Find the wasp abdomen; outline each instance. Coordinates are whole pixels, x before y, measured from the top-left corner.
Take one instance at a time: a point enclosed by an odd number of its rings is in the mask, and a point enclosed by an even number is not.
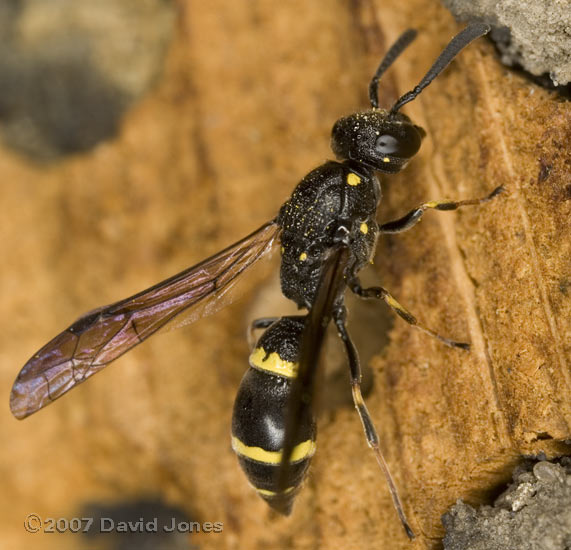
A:
[[[288,401],[293,381],[297,374],[300,344],[304,325],[304,317],[285,317],[278,320],[264,332],[250,356],[250,367],[242,379],[235,403],[232,424],[232,446],[247,477],[259,494],[277,511],[286,515],[290,513],[294,498],[300,488],[315,450],[316,428],[311,408],[307,407],[302,416],[290,461],[286,487],[282,489],[278,486],[277,478],[282,457]]]

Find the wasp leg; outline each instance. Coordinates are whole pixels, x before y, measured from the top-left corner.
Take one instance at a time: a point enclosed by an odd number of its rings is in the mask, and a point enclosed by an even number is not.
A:
[[[409,524],[404,512],[401,500],[379,445],[379,440],[375,426],[362,397],[361,386],[361,369],[358,354],[355,346],[348,333],[346,326],[346,309],[344,305],[335,309],[333,313],[334,321],[337,327],[339,336],[344,344],[349,363],[353,400],[361,420],[369,447],[373,450],[377,461],[386,478],[390,493],[396,510],[403,526],[408,536],[411,540],[415,538],[415,534]]]
[[[398,219],[380,225],[379,230],[380,233],[398,233],[406,231],[416,225],[421,219],[425,211],[429,209],[433,209],[443,211],[448,211],[455,210],[463,206],[482,204],[489,201],[506,189],[501,186],[493,190],[490,194],[483,198],[458,201],[452,201],[447,199],[435,201],[430,201],[422,204],[409,212],[404,216]]]
[[[470,350],[470,344],[462,342],[458,342],[442,336],[419,323],[415,316],[397,301],[387,290],[382,287],[377,287],[363,288],[358,278],[354,276],[348,281],[348,285],[352,292],[363,298],[370,298],[381,299],[397,314],[408,323],[425,333],[441,341],[447,346],[466,350]]]

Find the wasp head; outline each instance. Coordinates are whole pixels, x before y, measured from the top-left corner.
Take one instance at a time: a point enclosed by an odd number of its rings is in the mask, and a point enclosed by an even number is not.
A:
[[[390,48],[378,67],[369,85],[369,96],[372,109],[339,119],[333,127],[331,144],[333,152],[340,158],[362,163],[376,170],[387,173],[395,173],[401,170],[419,150],[422,139],[426,134],[422,128],[413,124],[407,116],[399,112],[400,108],[416,98],[448,65],[461,50],[472,41],[488,32],[490,28],[486,23],[474,22],[453,38],[416,87],[399,98],[389,111],[379,108],[378,91],[379,80],[383,74],[416,37],[416,31],[410,29],[404,32]]]
[[[407,116],[399,112],[394,113],[381,109],[371,109],[364,112],[356,113],[338,120],[335,124],[332,131],[331,147],[336,156],[341,159],[355,160],[381,172],[390,173],[396,173],[405,167],[408,162],[419,150],[422,139],[426,134],[422,128],[413,124]]]

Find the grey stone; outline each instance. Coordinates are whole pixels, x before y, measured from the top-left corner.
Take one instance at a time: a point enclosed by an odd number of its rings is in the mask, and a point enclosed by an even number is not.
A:
[[[491,36],[501,53],[502,61],[508,65],[519,65],[530,73],[536,76],[547,74],[555,86],[568,84],[571,80],[571,6],[567,0],[443,0],[444,5],[461,21],[483,19],[494,27]]]
[[[441,518],[446,531],[444,542],[444,550],[569,550],[571,546],[571,458],[564,458],[555,463],[545,461],[535,462],[531,461],[516,469],[513,476],[514,481],[503,494],[498,497],[493,506],[484,505],[477,509],[460,500]]]

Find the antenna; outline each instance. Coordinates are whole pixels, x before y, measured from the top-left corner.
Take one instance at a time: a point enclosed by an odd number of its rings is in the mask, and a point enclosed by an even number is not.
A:
[[[427,87],[448,65],[461,50],[473,41],[489,32],[490,26],[480,22],[476,22],[470,24],[452,39],[420,82],[416,87],[399,98],[391,109],[390,113],[394,114],[404,105],[417,97],[423,89]],[[389,52],[386,57],[391,53]]]
[[[409,29],[404,31],[394,44],[390,48],[382,60],[375,73],[369,85],[369,95],[371,106],[374,108],[378,108],[378,84],[382,75],[392,64],[396,59],[410,44],[416,37],[417,31],[413,29]]]

